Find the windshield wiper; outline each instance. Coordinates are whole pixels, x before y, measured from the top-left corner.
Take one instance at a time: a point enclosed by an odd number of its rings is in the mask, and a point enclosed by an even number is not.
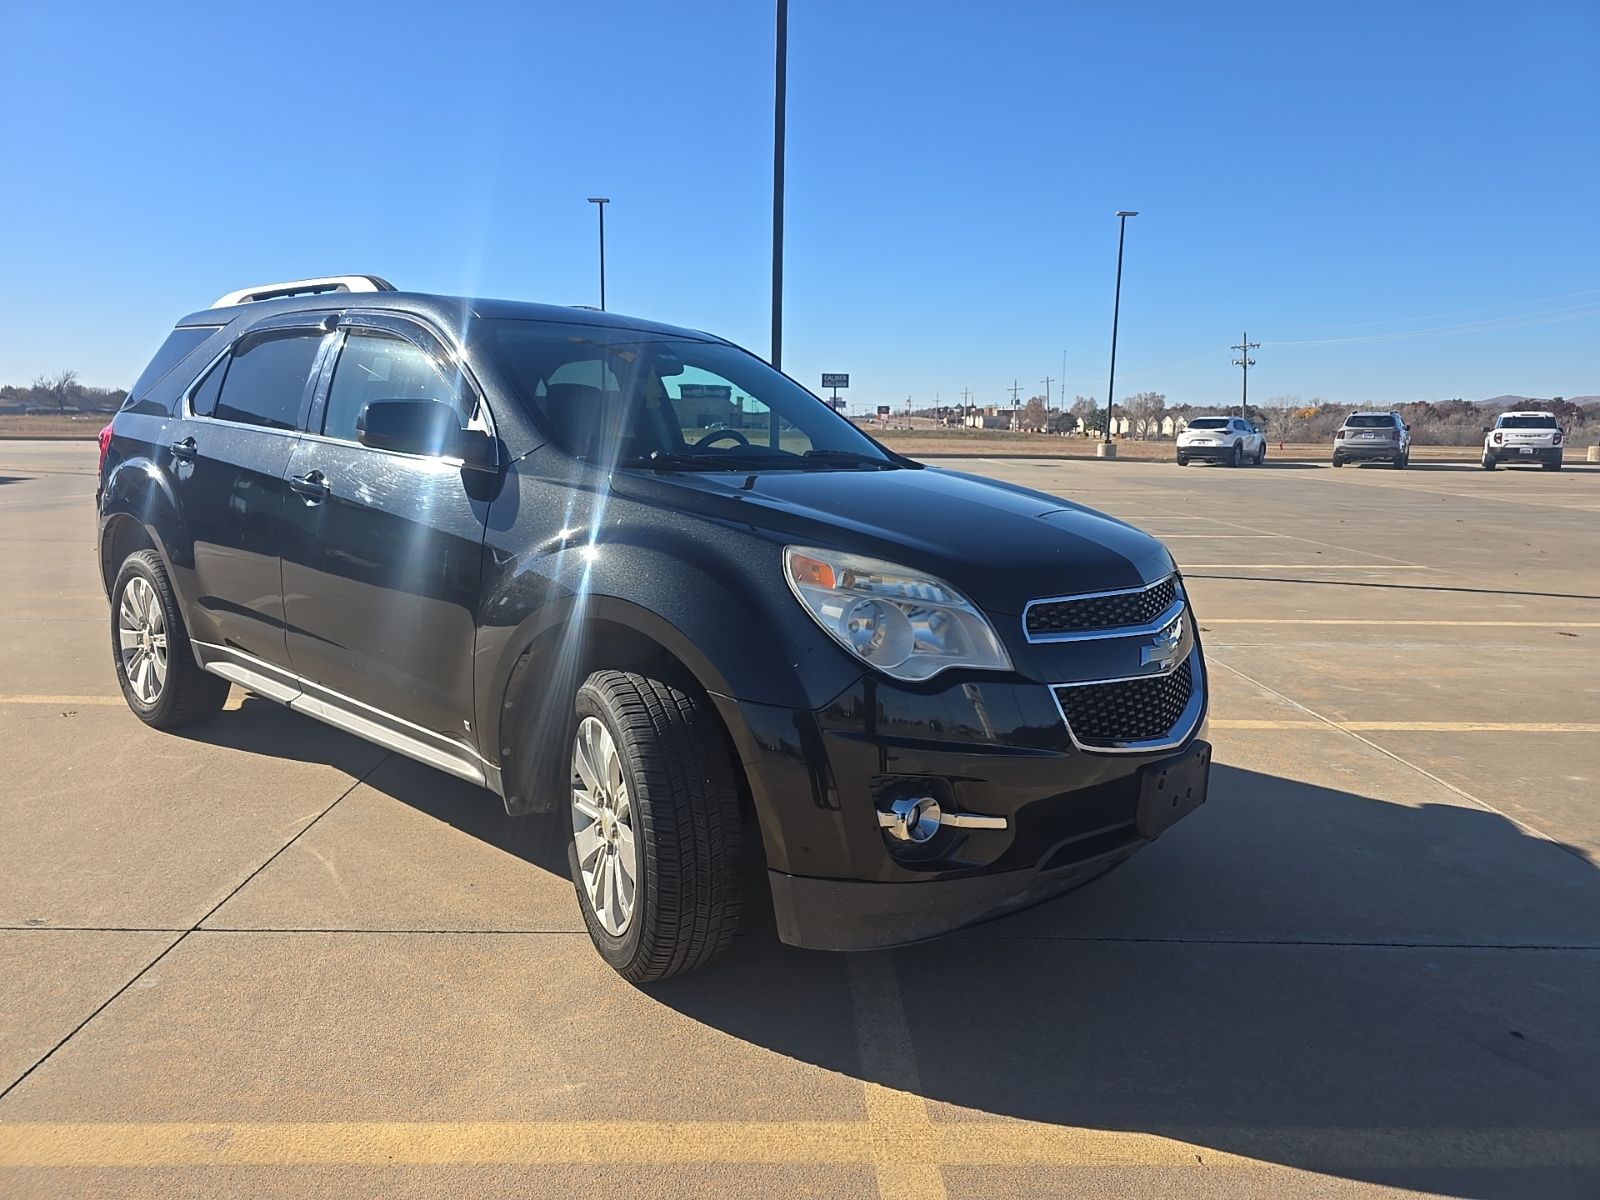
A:
[[[894,469],[899,465],[892,461],[876,456],[848,450],[834,449],[812,449],[804,452],[803,457],[806,463],[814,464],[825,467],[840,466],[859,466],[880,469]]]

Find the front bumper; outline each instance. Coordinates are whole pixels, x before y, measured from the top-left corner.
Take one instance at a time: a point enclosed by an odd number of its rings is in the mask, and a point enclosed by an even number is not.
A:
[[[1203,714],[1181,744],[1160,752],[1127,754],[1087,752],[1075,748],[1046,686],[964,682],[930,694],[869,681],[818,713],[716,700],[739,748],[760,824],[779,935],[786,943],[818,949],[869,949],[931,938],[1047,899],[1101,875],[1148,843],[1152,834],[1138,825],[1142,772],[1153,764],[1158,769],[1194,752],[1209,766]],[[914,793],[935,795],[944,811],[1005,818],[1005,829],[943,828],[923,847],[887,839],[877,817],[886,796]]]

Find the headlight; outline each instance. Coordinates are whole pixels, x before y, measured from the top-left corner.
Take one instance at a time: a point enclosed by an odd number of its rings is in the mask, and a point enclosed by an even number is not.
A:
[[[1011,660],[986,617],[960,592],[943,581],[888,562],[821,549],[791,546],[784,549],[785,576],[797,598],[824,630],[849,652],[891,677],[907,681],[922,681],[952,667],[1011,670]]]

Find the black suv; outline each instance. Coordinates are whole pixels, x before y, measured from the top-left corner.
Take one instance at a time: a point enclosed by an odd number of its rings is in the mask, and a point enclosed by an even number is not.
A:
[[[134,713],[161,729],[217,714],[232,683],[495,791],[512,814],[548,813],[564,827],[577,899],[599,953],[630,981],[651,981],[700,965],[731,941],[749,880],[767,879],[779,936],[796,946],[873,948],[933,936],[1043,899],[1109,870],[1205,799],[1207,675],[1181,580],[1162,544],[1126,524],[1052,496],[914,462],[880,446],[820,400],[757,358],[717,337],[591,310],[398,292],[375,276],[344,276],[246,289],[180,321],[101,438],[98,545],[119,683]]]

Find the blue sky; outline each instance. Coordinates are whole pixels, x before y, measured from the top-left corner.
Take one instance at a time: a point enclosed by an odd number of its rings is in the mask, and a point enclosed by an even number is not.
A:
[[[785,368],[816,390],[820,371],[850,371],[856,404],[1004,399],[1014,378],[1028,395],[1066,368],[1067,391],[1104,397],[1118,208],[1139,209],[1128,230],[1117,391],[1160,390],[1174,403],[1227,403],[1239,389],[1229,347],[1244,329],[1261,342],[1251,399],[1291,393],[1363,404],[1428,398],[1600,393],[1600,103],[1600,4],[1565,3],[1140,4],[791,0]],[[127,385],[176,317],[246,283],[341,271],[373,271],[412,289],[595,304],[595,213],[584,197],[607,194],[608,301],[613,309],[717,332],[764,353],[768,347],[772,6],[764,0],[424,5],[97,5],[8,3],[7,118],[0,125],[0,383],[72,366],[88,384]]]

